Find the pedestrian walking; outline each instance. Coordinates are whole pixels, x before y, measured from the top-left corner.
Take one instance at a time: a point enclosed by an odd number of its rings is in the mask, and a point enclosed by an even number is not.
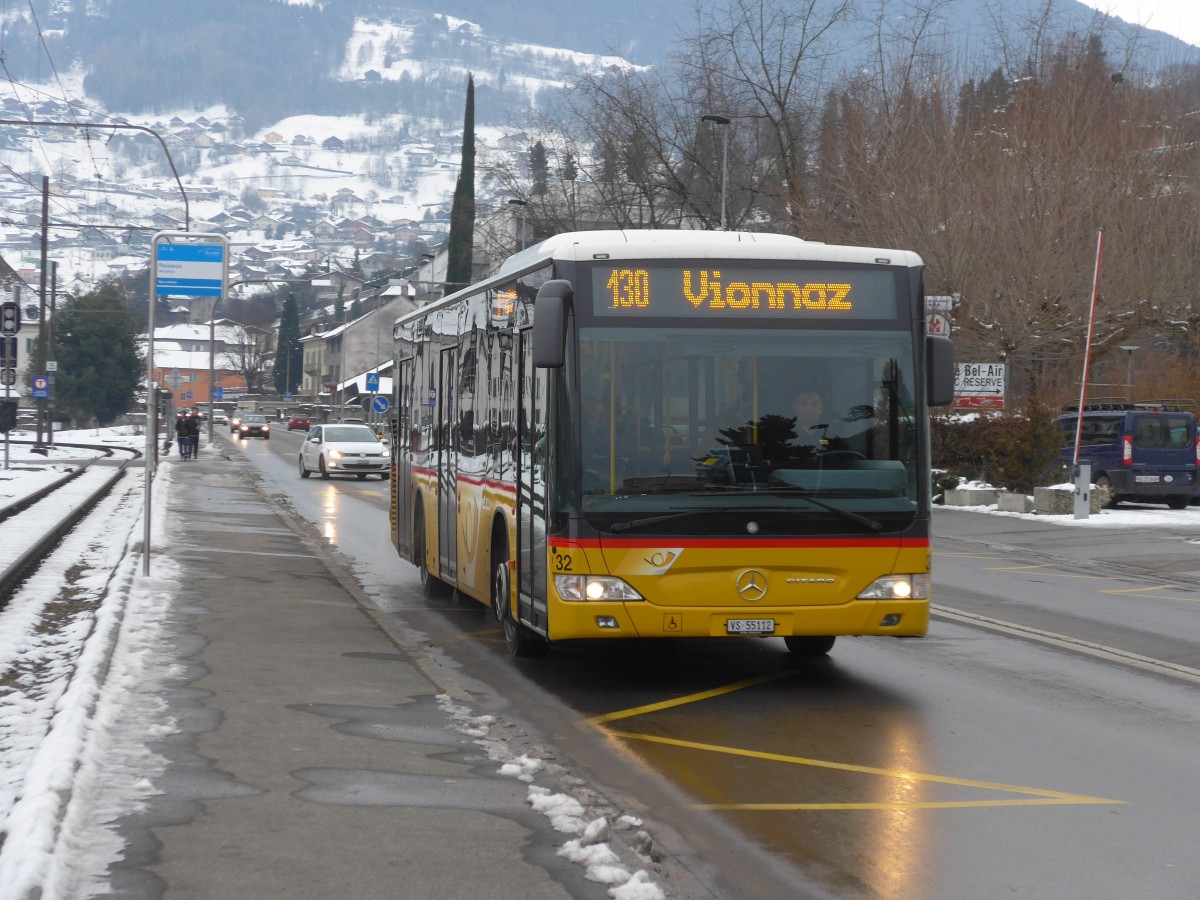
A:
[[[178,415],[174,426],[180,458],[183,459],[188,459],[190,455],[191,442],[187,417],[180,413]]]
[[[198,457],[200,434],[200,423],[199,416],[192,414],[186,418],[190,446],[189,451],[190,458],[194,458]]]

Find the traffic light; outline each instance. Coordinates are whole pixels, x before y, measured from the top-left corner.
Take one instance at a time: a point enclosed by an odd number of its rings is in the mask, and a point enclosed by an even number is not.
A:
[[[17,400],[0,400],[0,433],[7,433],[15,430],[17,426],[18,404]]]
[[[21,325],[21,315],[19,306],[16,302],[8,301],[0,304],[0,335],[7,336],[15,335],[19,332]]]

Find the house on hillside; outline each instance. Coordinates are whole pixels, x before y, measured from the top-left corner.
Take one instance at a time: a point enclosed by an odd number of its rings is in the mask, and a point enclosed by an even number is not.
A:
[[[363,373],[377,370],[390,365],[392,354],[392,326],[397,317],[416,308],[416,304],[408,297],[405,286],[399,285],[375,298],[378,304],[360,317],[348,323],[324,329],[316,328],[300,340],[304,353],[302,393],[316,402],[323,400],[341,405],[354,399],[364,389],[354,386],[355,379]]]

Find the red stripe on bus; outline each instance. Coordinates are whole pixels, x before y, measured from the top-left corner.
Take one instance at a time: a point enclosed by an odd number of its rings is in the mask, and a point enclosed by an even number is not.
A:
[[[547,545],[557,549],[617,547],[638,548],[660,548],[666,544],[687,548],[742,548],[749,545],[758,548],[879,548],[883,547],[918,548],[930,546],[930,538],[899,538],[891,537],[869,538],[765,538],[749,537],[742,539],[732,539],[728,537],[709,538],[661,536],[654,539],[638,538],[592,538],[580,539],[548,538]]]

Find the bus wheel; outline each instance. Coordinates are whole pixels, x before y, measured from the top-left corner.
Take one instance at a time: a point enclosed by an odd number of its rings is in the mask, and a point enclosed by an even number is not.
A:
[[[508,566],[507,551],[494,556],[497,560],[492,581],[492,604],[502,624],[507,648],[511,656],[522,658],[540,658],[545,656],[549,649],[549,642],[524,625],[514,619],[511,609],[510,596],[510,571]]]
[[[424,517],[423,512],[418,510],[414,526],[414,537],[415,541],[414,558],[419,571],[423,595],[428,599],[446,599],[452,594],[452,588],[429,571],[426,562],[426,547]]]
[[[1178,497],[1168,497],[1165,502],[1171,510],[1182,510],[1188,507],[1190,498],[1187,496],[1180,496]]]
[[[835,636],[786,636],[784,640],[789,652],[795,656],[807,658],[814,658],[826,655],[832,648],[836,640]]]
[[[1095,477],[1094,484],[1097,490],[1102,493],[1102,505],[1105,508],[1116,508],[1119,502],[1114,492],[1110,478],[1106,474],[1102,474]]]

